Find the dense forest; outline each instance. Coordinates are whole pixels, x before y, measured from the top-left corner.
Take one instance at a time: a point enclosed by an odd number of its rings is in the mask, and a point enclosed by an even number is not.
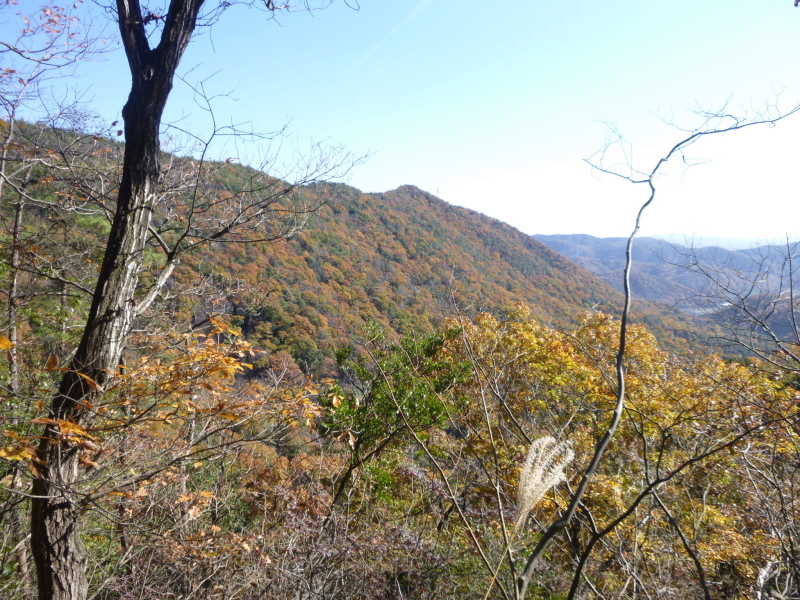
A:
[[[473,315],[484,310],[506,311],[521,301],[531,306],[540,320],[553,324],[574,323],[581,313],[590,310],[617,312],[622,305],[622,296],[560,255],[508,225],[469,210],[455,207],[410,185],[382,194],[366,194],[345,185],[321,184],[307,191],[310,205],[320,205],[320,198],[330,198],[309,217],[306,230],[272,244],[219,244],[189,257],[184,265],[176,270],[175,283],[188,289],[195,281],[204,281],[203,295],[181,293],[179,303],[171,312],[188,320],[194,314],[227,313],[258,348],[288,353],[305,372],[330,376],[336,348],[372,322],[399,336],[429,334],[447,318],[457,314]],[[638,301],[636,318],[647,323],[668,349],[699,347],[699,325],[663,304]],[[235,171],[240,167],[227,165],[223,169]]]
[[[81,58],[89,43],[75,44],[78,24],[53,4],[33,15],[16,48],[29,70],[0,70],[3,116],[0,126],[0,380],[3,441],[0,445],[0,597],[18,600],[206,599],[667,598],[741,599],[797,598],[800,578],[800,422],[798,418],[800,339],[794,308],[794,250],[753,270],[697,263],[715,307],[707,322],[646,300],[634,302],[573,262],[506,224],[445,202],[411,185],[374,195],[332,181],[348,169],[353,157],[327,155],[291,179],[252,166],[166,152],[159,144],[159,120],[177,64],[198,22],[217,19],[196,0],[173,0],[165,17],[141,10],[138,2],[119,2],[116,12],[134,83],[121,130],[102,128],[77,105],[31,120],[27,103],[42,100],[37,82]],[[742,349],[734,361],[709,351],[721,344]],[[22,45],[29,38],[49,40],[50,53]]]

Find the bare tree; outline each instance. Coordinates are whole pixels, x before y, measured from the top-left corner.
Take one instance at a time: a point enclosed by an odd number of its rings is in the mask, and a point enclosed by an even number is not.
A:
[[[746,353],[787,372],[795,372],[797,368],[797,348],[800,343],[800,329],[798,325],[798,287],[800,276],[797,270],[800,252],[797,241],[787,239],[781,244],[765,244],[759,247],[731,252],[720,258],[715,254],[709,255],[693,247],[687,252],[682,268],[698,276],[701,284],[699,289],[685,290],[689,301],[695,307],[697,312],[719,332],[714,339],[728,349]]]
[[[82,260],[69,260],[66,253],[60,254],[65,260],[60,266],[41,258],[48,256],[49,246],[56,242],[55,228],[40,227],[36,233],[29,228],[30,212],[40,217],[54,207],[52,201],[41,201],[35,190],[48,177],[54,189],[64,188],[55,181],[64,175],[66,164],[79,169],[83,149],[67,148],[53,132],[60,128],[86,127],[86,114],[78,101],[56,100],[51,86],[71,74],[80,62],[96,57],[101,51],[99,33],[88,23],[79,21],[69,9],[48,3],[29,13],[17,12],[19,26],[16,38],[0,41],[0,54],[4,67],[0,72],[0,203],[4,214],[3,233],[9,252],[2,257],[3,270],[9,281],[2,291],[6,297],[7,311],[0,322],[7,335],[3,341],[9,357],[8,385],[4,386],[6,422],[24,432],[30,417],[30,390],[35,387],[34,378],[24,368],[19,332],[22,311],[43,298],[60,296],[62,307],[75,289],[70,287],[69,274]],[[24,497],[13,493],[6,498],[0,519],[16,550],[3,560],[16,556],[18,571],[17,585],[24,590],[30,587],[29,561],[25,543],[28,533],[19,512],[26,501]],[[11,490],[22,489],[23,473],[13,462],[7,470]],[[38,285],[32,285],[31,269],[39,271]],[[11,9],[8,2],[0,9],[6,17]],[[60,316],[62,327],[66,326],[65,310]]]
[[[797,390],[800,371],[800,332],[798,328],[797,297],[798,282],[797,262],[800,258],[797,242],[787,239],[783,244],[767,245],[735,252],[722,262],[713,256],[703,256],[695,249],[690,249],[686,268],[706,280],[703,289],[692,293],[691,300],[716,333],[712,338],[717,344],[753,363],[754,367],[768,373],[779,387]],[[757,598],[794,598],[800,594],[800,566],[797,559],[800,540],[799,488],[797,422],[784,413],[785,423],[768,437],[745,445],[738,456],[739,467],[744,475],[743,485],[757,501],[754,510],[768,527],[776,550],[760,568],[755,593]]]
[[[160,5],[142,6],[138,0],[119,0],[106,7],[116,23],[131,73],[131,90],[122,112],[125,143],[118,186],[82,183],[97,210],[110,218],[110,229],[83,333],[47,413],[48,422],[41,436],[31,497],[31,543],[36,566],[39,599],[83,599],[87,596],[86,552],[81,540],[78,525],[86,500],[75,487],[87,470],[64,428],[66,423],[89,429],[96,416],[91,408],[114,377],[135,318],[147,311],[166,284],[182,253],[204,244],[226,241],[272,240],[284,237],[303,224],[306,213],[315,207],[307,188],[313,182],[343,175],[353,163],[351,157],[339,153],[334,156],[317,148],[296,165],[294,181],[288,182],[251,169],[245,180],[226,190],[224,177],[214,176],[226,166],[210,163],[202,152],[199,159],[172,159],[164,170],[161,143],[162,117],[182,56],[198,27],[211,26],[233,2],[197,0],[171,0]],[[2,77],[18,95],[3,94],[5,112],[19,111],[31,85],[55,68],[65,68],[81,57],[79,50],[64,54],[58,36],[68,36],[81,26],[68,15],[36,38],[39,54],[25,48],[28,31],[16,42],[0,43],[0,51],[35,65],[27,82],[13,83],[7,70]],[[13,181],[11,155],[16,133],[13,123],[3,131],[1,192]],[[151,274],[141,286],[147,246],[158,248],[163,258],[160,267],[148,265]],[[10,338],[14,338],[18,294],[14,277],[9,292]],[[262,2],[266,14],[312,6]],[[29,195],[18,188],[17,213],[20,221]],[[11,271],[20,269],[19,245],[12,246]],[[212,180],[212,188],[199,185],[199,179]],[[109,199],[111,189],[119,190]]]
[[[19,279],[24,244],[21,237],[26,205],[31,196],[24,191],[37,182],[32,172],[45,168],[58,158],[58,151],[49,144],[32,143],[28,136],[37,135],[30,127],[23,131],[21,119],[38,119],[43,123],[69,126],[86,118],[78,103],[55,102],[49,85],[73,72],[79,62],[95,57],[99,52],[99,39],[88,25],[77,20],[75,16],[62,7],[45,5],[30,15],[19,13],[19,32],[16,39],[0,42],[0,54],[6,66],[0,73],[0,116],[4,122],[0,130],[0,203],[11,201],[14,205],[14,215],[9,234],[11,239],[9,263],[10,281],[7,292],[10,369],[10,392],[17,393],[19,385],[19,368],[17,352],[18,314],[20,308]],[[12,197],[4,194],[8,189]]]
[[[648,191],[645,202],[641,205],[635,220],[635,226],[628,240],[624,273],[624,287],[625,301],[621,317],[619,343],[615,363],[616,387],[616,405],[607,427],[597,443],[594,453],[578,484],[564,513],[546,529],[539,542],[529,555],[524,569],[518,579],[517,592],[519,598],[524,598],[535,570],[536,564],[557,533],[566,529],[575,516],[591,479],[596,472],[623,415],[626,405],[626,383],[625,370],[627,331],[630,312],[630,271],[632,263],[632,248],[645,210],[656,198],[658,177],[670,161],[680,160],[685,164],[692,164],[686,150],[708,136],[716,136],[755,126],[773,125],[799,111],[800,107],[794,107],[783,113],[777,105],[770,105],[762,113],[744,117],[732,114],[723,110],[698,113],[702,120],[699,126],[686,132],[686,136],[670,148],[650,169],[640,170],[630,163],[620,166],[607,166],[607,160],[614,145],[627,146],[626,142],[617,131],[612,131],[612,137],[599,153],[587,161],[592,167],[600,172],[622,178],[633,184],[644,186]],[[609,527],[594,536],[598,539],[611,531],[614,527]],[[579,580],[577,575],[569,596],[573,597]],[[656,486],[652,484],[642,497],[654,492]],[[698,575],[702,583],[705,575],[699,569]],[[703,583],[704,594],[708,597],[707,586]]]

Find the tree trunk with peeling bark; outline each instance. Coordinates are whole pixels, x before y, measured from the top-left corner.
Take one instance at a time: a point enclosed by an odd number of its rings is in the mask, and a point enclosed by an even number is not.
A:
[[[172,86],[175,72],[195,28],[203,0],[171,0],[159,44],[154,49],[149,46],[139,0],[117,0],[118,22],[132,77],[132,88],[123,112],[125,139],[123,171],[116,211],[83,336],[69,368],[64,374],[57,394],[52,402],[49,417],[55,421],[69,421],[89,428],[94,414],[88,407],[116,371],[136,310],[136,293],[151,216],[154,191],[159,179],[160,129],[162,114]],[[37,574],[39,600],[84,600],[87,596],[86,552],[80,538],[79,523],[83,503],[76,487],[84,472],[77,450],[63,440],[57,424],[46,425],[39,448],[39,472],[33,483],[31,539]]]

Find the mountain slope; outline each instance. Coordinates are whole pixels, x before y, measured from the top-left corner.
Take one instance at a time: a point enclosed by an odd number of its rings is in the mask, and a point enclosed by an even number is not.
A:
[[[596,277],[538,241],[504,223],[475,212],[449,204],[411,185],[381,194],[365,194],[349,186],[328,184],[315,187],[314,194],[333,194],[333,198],[312,217],[306,230],[292,239],[269,245],[220,245],[194,260],[193,269],[209,278],[224,282],[237,291],[227,294],[223,303],[254,342],[270,350],[287,350],[299,364],[318,370],[346,334],[357,332],[372,320],[400,334],[428,333],[445,318],[459,311],[502,310],[515,302],[526,302],[542,320],[564,324],[585,310],[619,311],[621,295]],[[637,312],[662,338],[675,341],[670,331],[685,329],[687,324],[675,322],[662,308],[642,303]],[[185,269],[180,277],[187,280],[192,276]]]
[[[182,261],[163,292],[167,300],[141,318],[136,331],[188,330],[190,322],[199,327],[204,315],[228,316],[254,343],[267,352],[261,363],[293,360],[312,372],[332,372],[332,356],[351,334],[363,335],[365,324],[377,323],[390,334],[427,334],[449,317],[481,311],[502,312],[518,301],[528,305],[539,319],[558,325],[574,323],[581,312],[594,309],[618,314],[622,296],[595,276],[513,227],[475,212],[453,206],[411,185],[381,194],[366,194],[343,184],[291,185],[232,162],[199,164],[191,158],[172,157],[164,173],[154,206],[152,238],[148,243],[139,291],[142,296],[161,274],[166,252]],[[55,176],[40,179],[34,192],[46,202],[26,209],[30,229],[24,236],[32,248],[25,267],[48,282],[50,276],[37,253],[54,257],[62,276],[81,290],[92,290],[115,203],[114,194],[122,145],[88,133],[44,129],[31,124],[25,156],[38,156],[50,135],[56,148],[81,149],[77,155],[47,151],[46,156],[68,159]],[[660,307],[641,303],[633,317],[645,321],[662,340],[675,348],[675,333],[688,328]],[[30,298],[63,298],[59,309],[77,324],[83,322],[88,303],[78,294],[69,312],[63,295],[51,289],[43,296],[37,288]],[[277,243],[235,243],[236,239],[276,239],[303,218],[302,206],[319,207],[310,218],[305,231]],[[14,204],[6,203],[5,222],[14,223]],[[229,225],[237,229],[230,235],[221,235]],[[67,336],[73,327],[64,326],[61,336]],[[67,354],[69,344],[58,342]]]

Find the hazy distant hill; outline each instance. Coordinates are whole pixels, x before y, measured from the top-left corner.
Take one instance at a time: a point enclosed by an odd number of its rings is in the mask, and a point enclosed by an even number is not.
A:
[[[196,260],[194,268],[209,276],[236,282],[236,292],[228,294],[227,302],[252,340],[268,349],[289,351],[300,365],[318,366],[345,333],[359,330],[364,323],[373,320],[401,334],[426,333],[455,311],[501,310],[517,300],[528,303],[540,318],[557,323],[572,321],[583,310],[618,312],[622,296],[598,278],[540,242],[506,224],[473,211],[451,205],[415,187],[405,186],[382,194],[366,194],[344,185],[318,187],[317,193],[335,192],[335,198],[313,216],[306,231],[289,240],[269,245],[220,245]],[[640,304],[638,314],[664,339],[674,340],[673,330],[685,329],[686,324],[673,320],[662,307]]]
[[[769,262],[765,267],[775,270],[775,262],[781,256],[766,246],[744,250],[729,250],[714,246],[693,248],[648,237],[636,238],[634,246],[634,261],[631,278],[632,291],[635,297],[655,301],[673,303],[682,301],[704,291],[708,284],[708,278],[685,267],[698,263],[722,269],[729,273],[752,273],[762,262],[761,257],[766,257]],[[568,235],[535,235],[534,237],[602,279],[616,289],[622,290],[622,275],[625,259],[626,238],[602,238],[581,234]]]

